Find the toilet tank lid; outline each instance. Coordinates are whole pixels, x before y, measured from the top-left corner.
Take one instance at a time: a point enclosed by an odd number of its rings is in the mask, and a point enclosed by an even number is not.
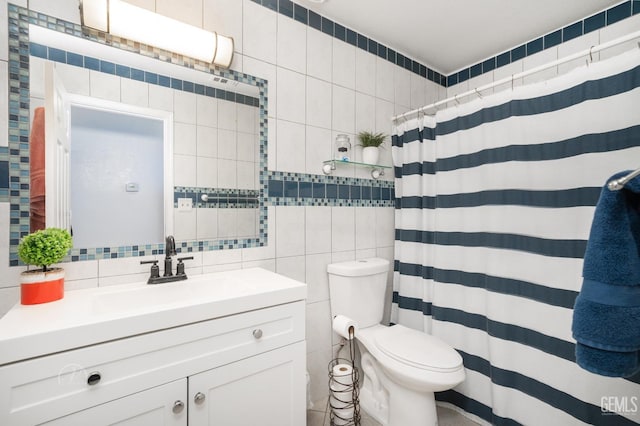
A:
[[[389,260],[378,258],[368,258],[359,260],[330,264],[328,265],[327,270],[329,274],[344,276],[363,276],[386,272],[388,271],[389,265]]]

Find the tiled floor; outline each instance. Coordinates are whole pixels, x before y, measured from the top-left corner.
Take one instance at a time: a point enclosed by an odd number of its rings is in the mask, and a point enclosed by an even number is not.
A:
[[[459,413],[451,409],[443,407],[437,406],[438,418],[439,426],[477,426],[477,423],[465,417]],[[320,407],[316,407],[311,410],[307,410],[307,426],[330,426],[329,413],[324,411],[324,406]],[[361,426],[380,426],[380,423],[374,420],[361,410]]]

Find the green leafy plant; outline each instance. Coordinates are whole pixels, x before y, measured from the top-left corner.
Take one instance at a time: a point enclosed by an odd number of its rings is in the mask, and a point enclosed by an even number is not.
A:
[[[48,272],[50,265],[58,262],[64,258],[72,247],[72,238],[70,234],[67,230],[56,228],[49,228],[37,231],[26,236],[20,241],[18,248],[18,256],[25,264],[40,266],[42,272]]]
[[[379,147],[383,144],[385,139],[387,135],[383,133],[375,133],[367,131],[363,131],[358,134],[358,138],[362,147]]]

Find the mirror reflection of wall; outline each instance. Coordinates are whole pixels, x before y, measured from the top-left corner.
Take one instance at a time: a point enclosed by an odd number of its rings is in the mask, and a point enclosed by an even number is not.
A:
[[[80,95],[122,104],[124,110],[129,106],[146,107],[173,113],[173,185],[171,189],[174,208],[166,220],[172,220],[172,233],[180,240],[255,238],[259,231],[258,199],[260,154],[259,145],[259,107],[214,97],[174,90],[170,88],[92,70],[31,57],[31,110],[44,103],[43,70],[47,63],[51,63],[67,91],[72,95]],[[109,238],[99,242],[94,239],[93,244],[86,246],[84,240],[76,243],[81,247],[101,247],[114,246]],[[135,239],[120,241],[117,245],[126,245],[156,243],[157,239]],[[125,229],[124,218],[110,214],[109,223],[115,228]],[[185,198],[191,199],[192,208],[185,209],[179,201]],[[74,221],[86,213],[80,210],[73,213]],[[152,212],[147,208],[143,214],[153,221]],[[130,156],[131,152],[123,151],[122,157]],[[207,194],[208,201],[202,201],[202,194]],[[163,209],[153,209],[161,214]]]

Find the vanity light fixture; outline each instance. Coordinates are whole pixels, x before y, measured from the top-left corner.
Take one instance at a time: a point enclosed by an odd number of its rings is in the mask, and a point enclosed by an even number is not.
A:
[[[232,62],[234,43],[233,38],[219,35],[150,11],[133,5],[121,0],[80,0],[80,10],[82,25],[120,37],[163,49],[214,64],[221,67],[228,68]]]

